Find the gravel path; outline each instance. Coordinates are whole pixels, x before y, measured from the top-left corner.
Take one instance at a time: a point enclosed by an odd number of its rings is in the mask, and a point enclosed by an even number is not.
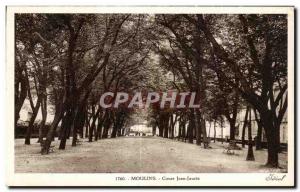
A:
[[[262,166],[265,162],[267,157],[266,151],[254,151],[256,160],[253,162],[245,161],[247,148],[237,152],[235,155],[228,155],[222,152],[227,144],[215,143],[211,143],[212,149],[204,149],[194,144],[190,144],[179,141],[154,137],[122,137],[111,139],[105,139],[90,143],[85,140],[78,147],[70,147],[70,139],[67,144],[66,150],[58,150],[58,141],[54,141],[55,148],[54,152],[47,155],[40,155],[40,147],[34,138],[30,146],[23,144],[24,139],[15,139],[15,168],[16,172],[26,172],[79,173],[158,173],[191,173],[246,172],[282,172],[286,169],[277,169],[273,170],[267,169]],[[286,168],[286,163],[287,154],[280,154],[280,163],[282,167]]]

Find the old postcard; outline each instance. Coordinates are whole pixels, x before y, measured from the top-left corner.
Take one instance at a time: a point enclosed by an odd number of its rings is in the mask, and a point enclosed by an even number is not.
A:
[[[6,152],[7,164],[6,177],[8,186],[217,186],[266,186],[293,187],[295,183],[294,124],[294,7],[209,7],[193,6],[189,7],[159,6],[146,7],[48,6],[8,6],[6,11],[7,95],[7,129]]]

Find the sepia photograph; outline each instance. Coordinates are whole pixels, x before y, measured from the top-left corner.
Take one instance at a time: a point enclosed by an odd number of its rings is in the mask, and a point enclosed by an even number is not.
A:
[[[128,186],[294,186],[294,139],[294,7],[101,7],[37,7],[7,6],[7,67],[8,109],[7,114],[9,130],[7,142],[9,165],[7,178],[9,186]]]

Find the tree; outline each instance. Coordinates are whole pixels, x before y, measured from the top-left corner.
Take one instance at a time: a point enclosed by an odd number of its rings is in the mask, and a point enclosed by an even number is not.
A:
[[[265,131],[268,143],[268,155],[267,166],[278,167],[278,154],[280,142],[279,135],[280,125],[287,108],[287,81],[286,77],[287,63],[287,56],[286,52],[287,42],[287,20],[285,15],[247,15],[239,15],[238,18],[242,31],[240,38],[245,37],[246,44],[241,43],[236,45],[239,52],[246,56],[238,59],[235,54],[224,48],[223,44],[218,42],[214,36],[208,21],[203,15],[196,15],[197,20],[193,19],[190,20],[205,36],[211,43],[214,54],[217,57],[238,77],[239,83],[232,81],[220,67],[214,66],[215,70],[222,74],[227,84],[237,90],[240,94],[254,109],[258,111]],[[239,32],[238,28],[229,26],[230,30]]]
[[[246,159],[248,161],[254,161],[255,159],[253,151],[253,147],[252,134],[252,123],[251,112],[251,108],[249,111],[249,116],[248,131],[248,151]]]

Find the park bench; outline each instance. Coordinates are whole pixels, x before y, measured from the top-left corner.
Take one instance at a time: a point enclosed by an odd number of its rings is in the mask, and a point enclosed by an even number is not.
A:
[[[55,146],[53,145],[52,144],[49,148],[49,153],[55,152],[54,151]],[[45,144],[43,140],[42,142],[40,142],[41,147],[44,147],[44,143]]]
[[[81,145],[82,144],[82,140],[76,140],[76,145]]]
[[[229,140],[229,143],[227,147],[226,146],[223,152],[224,153],[228,154],[229,155],[234,155],[235,154],[235,150],[237,150],[236,140],[235,142],[235,140],[231,140],[230,142]]]
[[[203,140],[204,148],[206,149],[207,148],[211,148],[209,145],[211,141],[211,139],[209,137]]]
[[[54,147],[56,146],[52,145],[49,147],[49,151],[50,153],[54,152]]]

